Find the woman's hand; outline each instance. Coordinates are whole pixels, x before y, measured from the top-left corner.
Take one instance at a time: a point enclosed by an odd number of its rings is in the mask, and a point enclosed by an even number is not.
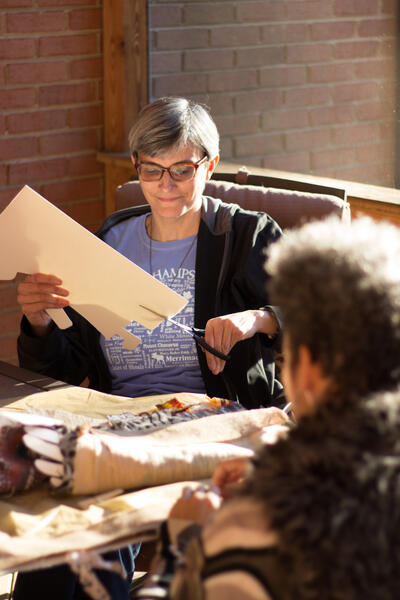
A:
[[[218,487],[222,498],[226,499],[234,495],[241,482],[248,473],[250,466],[249,460],[246,458],[234,458],[219,463],[214,472],[212,479],[212,485]]]
[[[222,500],[219,494],[212,490],[204,486],[200,486],[196,488],[185,487],[182,492],[181,498],[178,499],[172,507],[169,514],[169,518],[176,518],[189,520],[200,525],[205,525],[213,513],[220,507]]]
[[[259,310],[248,310],[213,318],[207,322],[205,330],[205,341],[214,348],[228,355],[233,346],[240,341],[251,338],[258,332],[274,335],[278,329],[277,324],[273,316],[269,311]],[[206,357],[208,366],[214,375],[218,375],[225,368],[225,361],[217,357],[206,351]]]
[[[38,336],[44,336],[48,329],[51,319],[45,310],[52,308],[64,308],[69,305],[69,301],[65,297],[69,295],[69,291],[61,287],[62,281],[56,276],[41,273],[37,273],[32,275],[28,275],[17,287],[17,300],[24,314],[31,325],[33,333]]]

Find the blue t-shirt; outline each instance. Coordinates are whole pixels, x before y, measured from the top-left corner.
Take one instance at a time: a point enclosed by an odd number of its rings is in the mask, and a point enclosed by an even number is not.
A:
[[[205,393],[205,389],[200,369],[195,342],[191,336],[168,321],[163,321],[153,332],[133,321],[126,329],[143,340],[135,350],[128,350],[122,346],[121,338],[117,335],[107,340],[101,335],[100,342],[112,375],[112,393],[119,395],[133,397],[179,392]],[[145,228],[146,215],[121,222],[113,227],[104,237],[105,242],[149,273],[151,263],[154,277],[187,299],[188,303],[184,309],[175,316],[175,320],[192,327],[194,320],[195,264],[197,240],[195,236],[169,242],[160,242],[152,240],[151,244]]]

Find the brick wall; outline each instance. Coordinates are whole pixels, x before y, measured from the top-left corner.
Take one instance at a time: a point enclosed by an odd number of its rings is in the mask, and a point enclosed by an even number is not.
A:
[[[396,15],[397,0],[251,0],[189,1],[150,0],[151,54],[151,99],[170,94],[194,97],[210,106],[222,136],[222,159],[245,164],[328,176],[374,184],[394,186],[394,174]]]
[[[96,153],[102,146],[103,115],[102,110],[102,89],[103,85],[101,40],[102,26],[101,0],[0,0],[0,212],[26,183],[80,223],[92,230],[97,228],[104,215],[103,170],[96,160]],[[0,359],[16,363],[15,342],[19,326],[20,312],[16,304],[15,283],[0,282]]]

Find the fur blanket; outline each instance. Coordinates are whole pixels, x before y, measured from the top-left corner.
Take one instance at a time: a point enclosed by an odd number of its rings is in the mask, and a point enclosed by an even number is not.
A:
[[[374,396],[364,402],[340,401],[321,407],[315,415],[303,419],[287,438],[272,446],[265,447],[258,458],[253,476],[244,492],[264,501],[266,520],[279,535],[279,556],[287,567],[287,575],[296,588],[296,600],[342,600],[346,599],[381,600],[400,598],[400,392]]]

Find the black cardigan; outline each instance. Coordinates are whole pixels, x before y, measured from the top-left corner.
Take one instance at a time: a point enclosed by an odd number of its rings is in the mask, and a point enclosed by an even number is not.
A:
[[[203,205],[197,245],[195,287],[195,306],[194,323],[196,327],[204,327],[210,318],[248,309],[256,309],[269,304],[265,289],[267,278],[264,269],[264,249],[282,235],[279,226],[265,213],[242,210],[238,205],[224,203],[209,197],[203,197]],[[99,342],[99,332],[77,312],[68,306],[66,310],[74,325],[64,331],[54,326],[46,338],[37,338],[31,335],[29,322],[23,317],[18,344],[18,353],[21,366],[77,386],[88,376],[90,388],[105,392],[111,392],[111,379],[109,370]],[[239,342],[230,352],[231,357],[221,374],[216,376],[208,369],[204,353],[198,348],[199,362],[207,394],[239,401],[248,409],[282,403],[276,400],[282,390],[282,386],[275,378],[275,370],[272,343],[264,334],[256,334],[253,338]],[[107,219],[98,233],[101,239],[114,224],[150,211],[149,205],[120,210]]]

